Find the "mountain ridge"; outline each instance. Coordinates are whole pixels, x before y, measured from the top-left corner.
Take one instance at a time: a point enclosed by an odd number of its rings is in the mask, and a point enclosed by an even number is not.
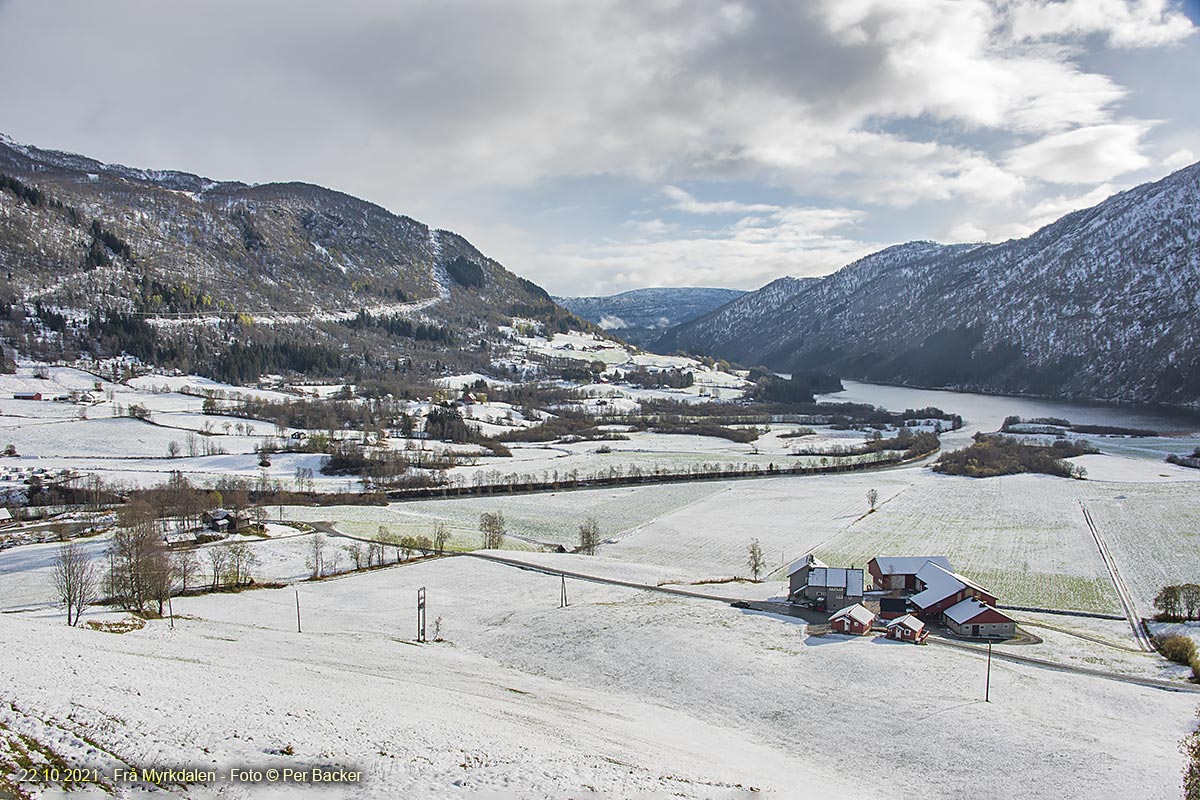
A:
[[[643,344],[660,334],[664,330],[692,320],[745,294],[742,290],[708,287],[648,287],[605,296],[555,297],[555,301],[577,315],[635,344]]]
[[[1200,402],[1200,335],[1195,324],[1200,299],[1200,168],[1199,163],[1118,194],[1093,207],[1075,211],[1021,239],[964,245],[910,242],[875,252],[823,278],[778,280],[728,305],[669,331],[651,344],[660,351],[684,350],[785,371],[832,369],[843,377],[920,386],[1104,400],[1194,405]]]
[[[465,368],[480,367],[514,315],[556,326],[590,327],[556,305],[542,288],[511,272],[452,231],[435,228],[343,192],[303,182],[254,184],[213,180],[181,171],[138,169],[0,139],[0,259],[6,266],[0,281],[0,332],[25,354],[44,358],[105,357],[125,352],[152,363],[192,370],[219,370],[230,346],[253,346],[263,370],[311,369],[314,362],[333,373],[362,373],[369,365],[426,375],[440,374],[451,364]],[[285,353],[320,350],[320,357],[293,359]],[[50,320],[54,336],[42,333]]]

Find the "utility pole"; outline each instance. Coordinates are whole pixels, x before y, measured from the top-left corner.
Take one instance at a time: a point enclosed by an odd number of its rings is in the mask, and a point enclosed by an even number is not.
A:
[[[562,584],[561,582],[560,608],[564,608],[568,606],[567,591],[565,581],[565,572],[561,576]]]
[[[990,702],[990,670],[992,654],[992,642],[989,638],[988,645],[988,650],[987,665],[985,689],[985,702]]]
[[[296,609],[297,623],[297,632],[300,633],[302,632],[301,627],[301,616],[300,603],[298,594],[298,590],[295,590]]]
[[[174,627],[174,619],[172,599],[170,595],[168,597],[168,607],[170,619],[170,627],[173,631]]]
[[[422,643],[426,642],[426,591],[425,587],[418,588],[417,599],[417,641]]]

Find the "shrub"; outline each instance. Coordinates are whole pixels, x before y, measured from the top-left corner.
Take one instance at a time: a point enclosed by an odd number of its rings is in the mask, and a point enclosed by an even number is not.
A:
[[[1158,648],[1162,655],[1169,660],[1182,665],[1190,665],[1197,656],[1195,644],[1191,638],[1180,635],[1170,635],[1157,640]]]
[[[971,477],[989,477],[1002,475],[1026,473],[1039,473],[1064,477],[1080,477],[1079,467],[1064,460],[1076,456],[1099,452],[1083,441],[1073,442],[1060,441],[1049,447],[1027,444],[1005,437],[977,436],[976,443],[967,448],[944,454],[933,467],[934,471],[954,475],[963,475]]]

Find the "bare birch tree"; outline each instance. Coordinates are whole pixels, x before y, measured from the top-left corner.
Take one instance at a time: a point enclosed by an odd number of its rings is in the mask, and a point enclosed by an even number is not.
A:
[[[67,609],[67,625],[73,626],[79,623],[82,612],[95,601],[97,584],[96,565],[78,545],[69,541],[61,544],[55,559],[52,573],[55,590],[61,605]]]
[[[482,549],[498,549],[502,547],[507,530],[505,517],[501,511],[481,514],[479,528],[483,535],[482,540]]]
[[[308,553],[306,557],[306,566],[310,571],[311,577],[316,578],[320,578],[325,572],[325,558],[326,540],[323,534],[318,532],[312,538],[309,543]]]
[[[749,567],[752,575],[752,579],[757,582],[765,567],[766,563],[759,540],[755,538],[752,539],[748,548],[748,553],[747,564]]]
[[[600,532],[598,522],[593,518],[589,516],[579,527],[579,545],[578,552],[589,555],[594,555],[597,547],[600,543]]]

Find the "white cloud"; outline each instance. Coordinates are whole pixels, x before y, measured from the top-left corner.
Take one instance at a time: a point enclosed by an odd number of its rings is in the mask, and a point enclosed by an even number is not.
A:
[[[1190,165],[1197,162],[1197,156],[1189,148],[1180,148],[1163,160],[1163,166],[1169,170],[1174,171]]]
[[[951,227],[944,238],[947,243],[971,243],[987,241],[988,237],[987,231],[973,223],[969,222],[964,222]]]
[[[698,200],[688,192],[678,187],[669,185],[662,188],[663,193],[673,201],[672,208],[692,214],[741,214],[779,211],[779,206],[766,204],[748,204],[735,201],[715,201],[707,202]]]
[[[566,244],[544,249],[508,230],[482,233],[510,254],[504,263],[546,286],[553,293],[605,294],[648,285],[708,285],[755,289],[782,274],[803,275],[826,274],[882,246],[877,243],[861,241],[850,233],[866,219],[866,213],[848,208],[819,208],[764,205],[729,224],[708,230],[692,230],[658,238],[636,237],[627,241],[609,242],[583,250]]]
[[[1149,123],[1126,122],[1081,128],[1063,133],[1050,135],[1031,143],[1009,150],[1007,167],[1016,174],[1054,183],[1081,184],[1107,182],[1118,176],[1148,166],[1151,162],[1141,151],[1141,138],[1149,129]]]
[[[650,238],[659,237],[667,233],[673,226],[660,219],[655,218],[648,220],[629,220],[624,223],[624,227],[633,231],[640,237]]]
[[[744,286],[774,270],[836,268],[874,237],[855,207],[882,204],[902,210],[933,203],[969,205],[971,229],[958,219],[949,230],[997,235],[1020,226],[1047,183],[1078,185],[1080,193],[1149,165],[1142,140],[1152,123],[1129,116],[1126,86],[1084,55],[1101,47],[1158,46],[1183,40],[1195,28],[1166,0],[816,0],[797,4],[723,0],[659,3],[604,0],[575,4],[466,1],[406,4],[361,0],[326,6],[276,0],[161,3],[64,1],[0,5],[0,70],[27,77],[6,87],[6,104],[17,138],[138,165],[190,169],[226,179],[308,180],[339,188],[433,223],[489,233],[476,243],[520,271],[531,263],[563,290],[559,277],[572,274],[582,283],[663,283],[690,270],[715,270],[713,281]],[[692,235],[663,221],[613,213],[568,244],[534,225],[530,199],[542,185],[601,177],[662,189],[671,210],[704,218],[738,217],[723,230]],[[709,187],[736,180],[739,200],[705,200]],[[130,43],[95,60],[93,43],[118,40]],[[788,191],[828,211],[787,206]],[[774,203],[754,202],[754,186],[770,187]],[[617,270],[612,276],[594,275],[582,266]],[[551,259],[580,271],[550,269]]]
[[[1110,183],[1103,183],[1083,195],[1067,196],[1060,195],[1043,199],[1030,210],[1028,215],[1030,232],[1053,222],[1071,212],[1097,205],[1117,193],[1118,188]]]
[[[1013,3],[1010,10],[1012,33],[1016,40],[1040,40],[1065,36],[1105,35],[1112,46],[1119,47],[1142,47],[1175,43],[1193,34],[1196,30],[1187,15],[1164,0],[1034,0],[1034,2]]]

